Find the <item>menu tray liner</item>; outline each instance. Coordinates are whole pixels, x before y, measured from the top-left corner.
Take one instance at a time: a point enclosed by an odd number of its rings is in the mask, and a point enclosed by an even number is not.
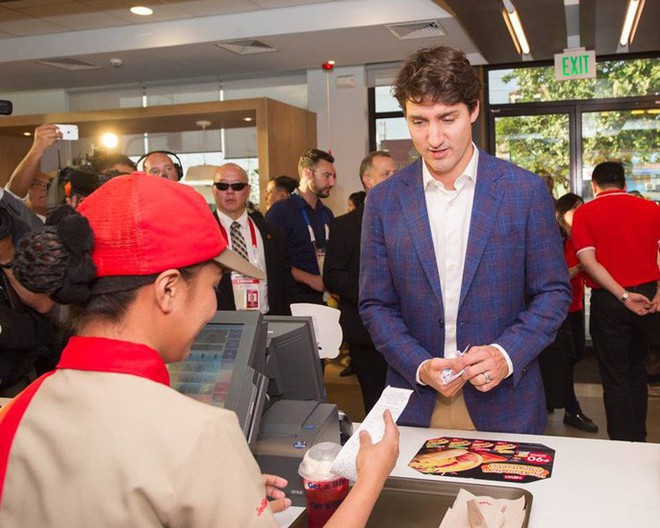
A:
[[[453,504],[460,489],[464,489],[477,496],[487,496],[497,499],[516,499],[525,496],[525,514],[523,528],[528,527],[533,497],[529,491],[520,488],[492,485],[459,483],[443,481],[390,477],[386,482],[367,524],[367,528],[438,528],[447,511]],[[307,514],[304,510],[302,515],[292,524],[290,528],[307,528]]]

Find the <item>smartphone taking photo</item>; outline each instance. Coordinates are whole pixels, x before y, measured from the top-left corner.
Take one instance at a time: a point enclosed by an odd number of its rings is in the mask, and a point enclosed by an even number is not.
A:
[[[78,129],[78,125],[62,124],[56,124],[55,126],[59,129],[62,134],[62,140],[66,140],[68,141],[75,140],[79,139]]]

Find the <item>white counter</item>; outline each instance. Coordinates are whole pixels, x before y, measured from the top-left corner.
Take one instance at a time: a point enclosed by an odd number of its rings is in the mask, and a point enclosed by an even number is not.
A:
[[[529,526],[533,528],[582,527],[656,527],[660,525],[660,444],[638,443],[533,435],[521,435],[400,427],[400,455],[392,475],[401,477],[517,487],[528,491],[534,495]],[[556,451],[552,474],[549,479],[525,484],[424,475],[407,466],[427,439],[446,436],[544,444]],[[288,526],[302,512],[303,508],[290,508],[291,511],[276,515],[280,526]],[[440,524],[444,511],[437,518]]]

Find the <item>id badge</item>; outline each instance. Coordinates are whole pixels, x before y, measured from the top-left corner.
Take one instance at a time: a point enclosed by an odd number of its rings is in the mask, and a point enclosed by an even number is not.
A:
[[[248,277],[232,272],[231,280],[236,310],[260,310],[261,305],[260,282],[259,280]]]
[[[323,275],[324,259],[325,261],[326,249],[324,248],[316,248],[315,250],[318,268],[319,268],[320,275]]]

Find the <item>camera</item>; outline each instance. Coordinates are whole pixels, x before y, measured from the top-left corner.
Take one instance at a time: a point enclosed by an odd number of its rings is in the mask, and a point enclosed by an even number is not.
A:
[[[64,187],[66,196],[71,197],[75,196],[79,198],[84,198],[93,192],[113,177],[122,173],[115,171],[110,171],[106,174],[98,174],[92,165],[87,164],[68,166],[60,170],[58,176],[58,180]]]

